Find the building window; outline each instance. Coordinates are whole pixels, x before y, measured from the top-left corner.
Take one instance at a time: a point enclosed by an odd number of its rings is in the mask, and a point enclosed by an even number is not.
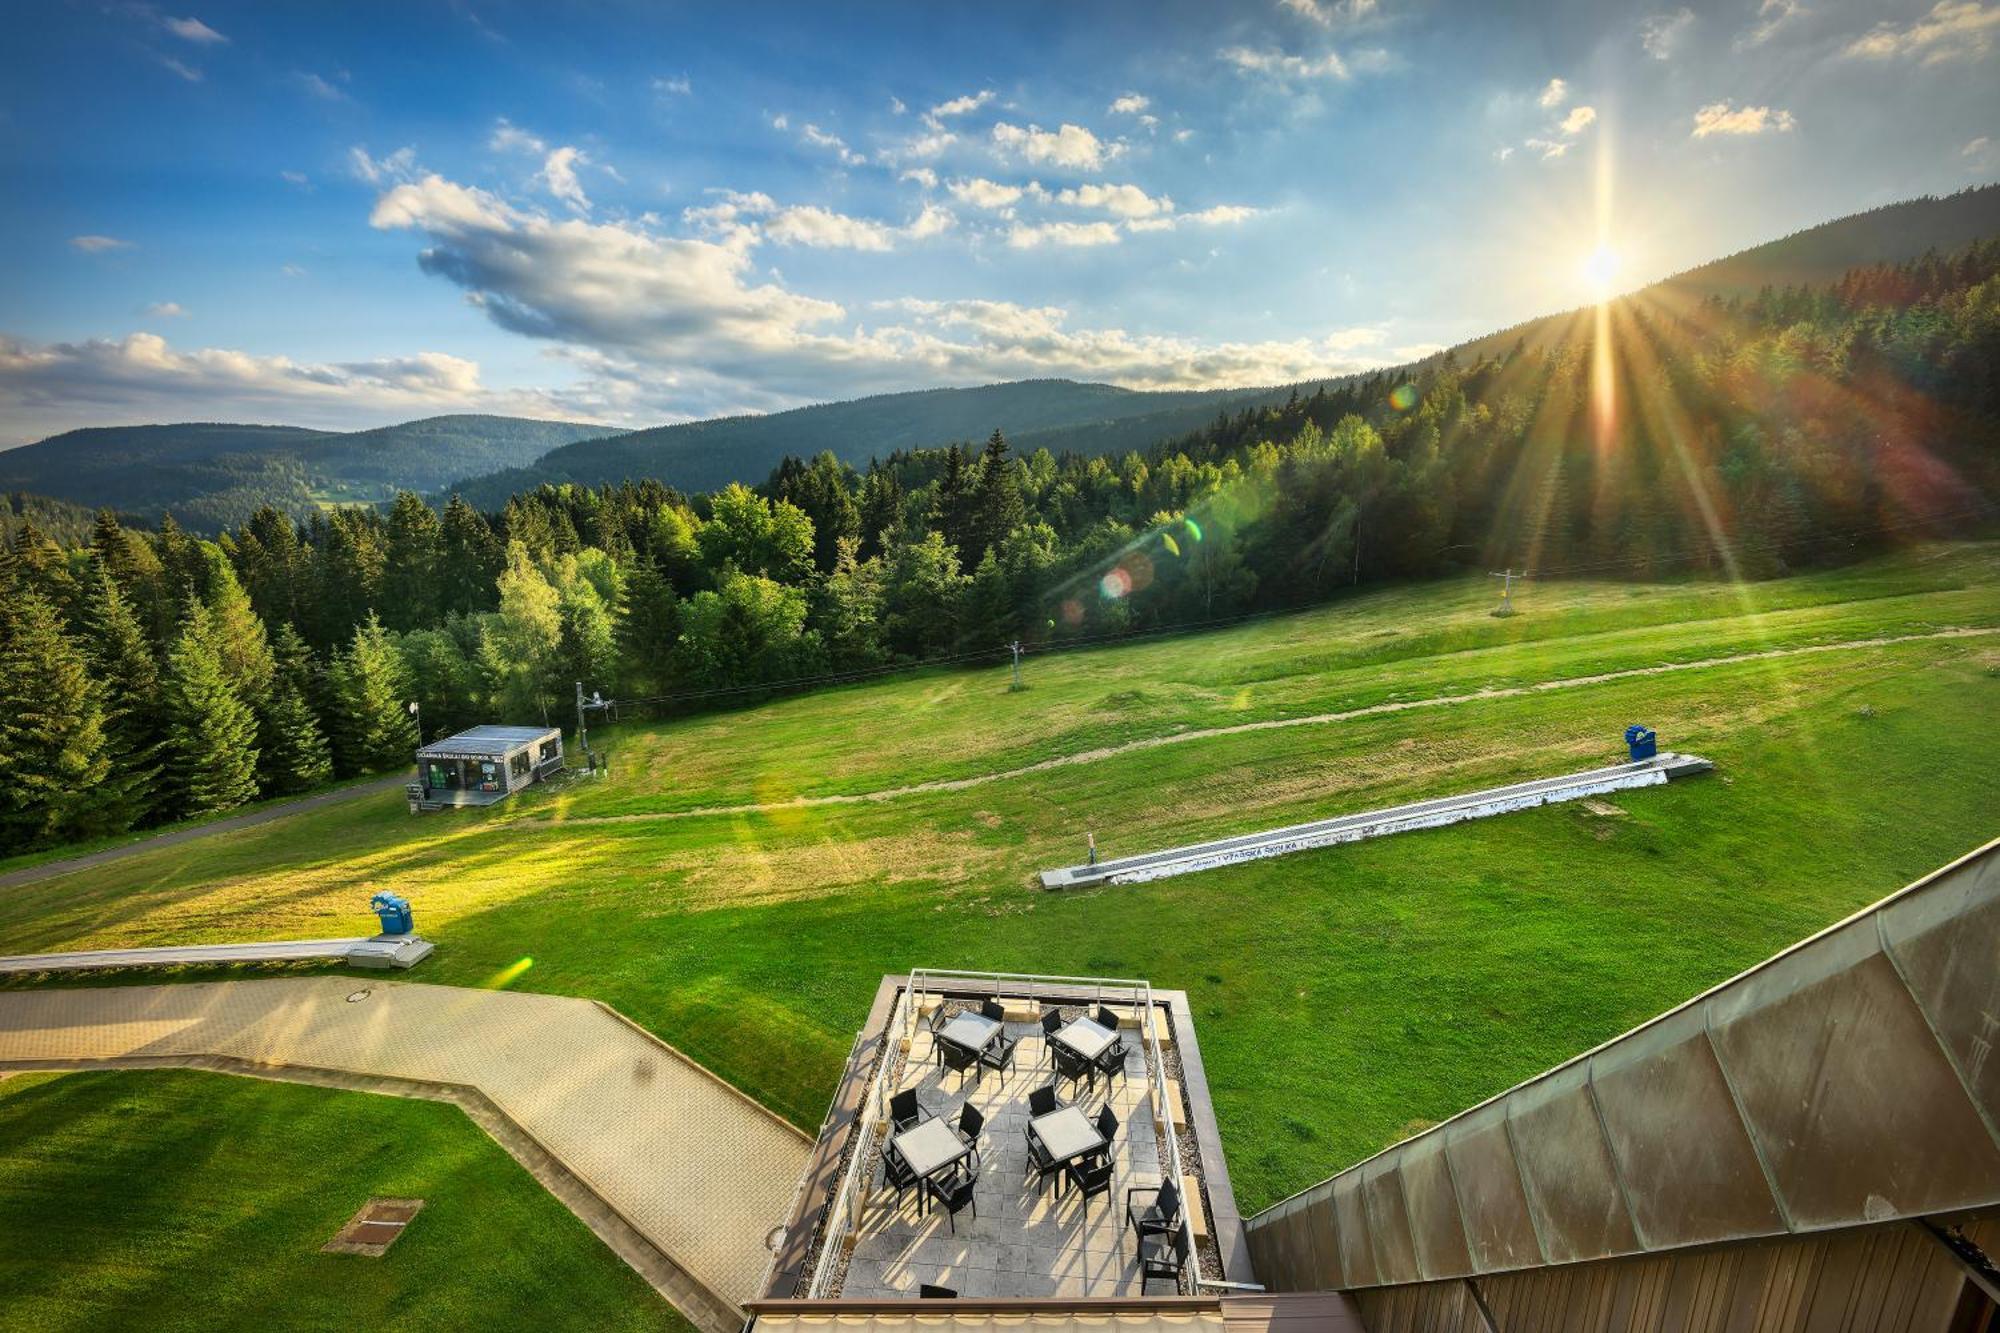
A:
[[[541,742],[537,761],[541,764],[547,764],[559,758],[561,751],[560,740],[551,739]]]
[[[531,763],[529,753],[525,749],[512,754],[509,758],[509,767],[511,775],[515,779],[525,778],[530,773]]]
[[[485,760],[478,763],[478,789],[482,791],[502,791],[504,787],[501,781],[499,764],[495,761]]]

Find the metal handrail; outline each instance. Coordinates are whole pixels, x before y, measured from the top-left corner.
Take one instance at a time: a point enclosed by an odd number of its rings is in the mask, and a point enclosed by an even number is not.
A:
[[[911,991],[905,990],[898,998],[884,1031],[882,1055],[855,1122],[855,1144],[838,1191],[830,1204],[822,1232],[821,1245],[807,1293],[809,1298],[818,1299],[825,1297],[847,1232],[854,1226],[860,1201],[860,1181],[865,1171],[874,1128],[886,1109],[885,1088],[899,1052],[895,1034],[903,1010],[915,1010]]]

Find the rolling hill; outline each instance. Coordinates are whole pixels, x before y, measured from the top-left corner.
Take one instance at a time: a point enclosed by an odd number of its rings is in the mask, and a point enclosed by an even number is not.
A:
[[[897,450],[982,440],[997,427],[1020,449],[1032,450],[1042,444],[1094,453],[1141,446],[1209,422],[1218,412],[1288,394],[1289,388],[1138,392],[1107,384],[1045,378],[969,388],[946,388],[880,395],[764,415],[721,418],[666,426],[559,447],[529,466],[463,479],[453,488],[481,508],[497,509],[508,496],[546,482],[595,485],[652,476],[690,493],[718,488],[732,481],[761,482],[787,454],[806,457],[828,450],[857,467]]]
[[[20,490],[92,507],[108,507],[150,518],[169,511],[187,526],[201,532],[240,522],[263,503],[298,512],[326,502],[365,502],[385,499],[397,489],[432,490],[467,472],[520,465],[564,444],[608,432],[596,425],[477,415],[454,415],[424,419],[366,431],[338,433],[292,427],[204,423],[79,429],[0,453],[0,490]]]

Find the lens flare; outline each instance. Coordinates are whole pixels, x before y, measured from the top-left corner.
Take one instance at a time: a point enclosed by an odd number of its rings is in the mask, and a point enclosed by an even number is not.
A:
[[[1067,625],[1073,628],[1081,625],[1085,618],[1085,609],[1078,599],[1072,598],[1064,601],[1060,608],[1062,618]]]
[[[1400,412],[1406,412],[1413,408],[1417,401],[1417,391],[1413,385],[1405,383],[1392,390],[1389,396],[1390,406]]]
[[[1102,576],[1099,582],[1100,595],[1107,601],[1118,601],[1132,592],[1132,578],[1122,565],[1112,569]]]
[[[1172,555],[1179,557],[1182,553],[1178,544],[1170,533],[1163,532],[1161,536],[1162,544]]]
[[[525,956],[492,975],[484,984],[488,989],[502,989],[512,983],[533,966],[534,961],[531,956]]]
[[[1204,540],[1203,530],[1194,518],[1189,517],[1184,520],[1184,526],[1195,542],[1199,543]]]

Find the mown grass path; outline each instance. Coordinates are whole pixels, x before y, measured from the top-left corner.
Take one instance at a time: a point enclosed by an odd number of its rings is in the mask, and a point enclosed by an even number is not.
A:
[[[2000,627],[1955,627],[1924,633],[1878,637],[1766,650],[1691,661],[1615,670],[1507,687],[1487,687],[1474,692],[1380,703],[1347,710],[1187,730],[1128,741],[984,774],[912,784],[865,793],[801,796],[781,801],[698,807],[693,809],[614,815],[582,816],[523,822],[558,822],[568,824],[613,824],[767,813],[803,807],[881,802],[927,793],[959,791],[1166,746],[1274,730],[1325,725],[1421,709],[1449,707],[1661,675],[1718,668],[1789,657],[1884,647],[1908,643],[2000,635]]]

